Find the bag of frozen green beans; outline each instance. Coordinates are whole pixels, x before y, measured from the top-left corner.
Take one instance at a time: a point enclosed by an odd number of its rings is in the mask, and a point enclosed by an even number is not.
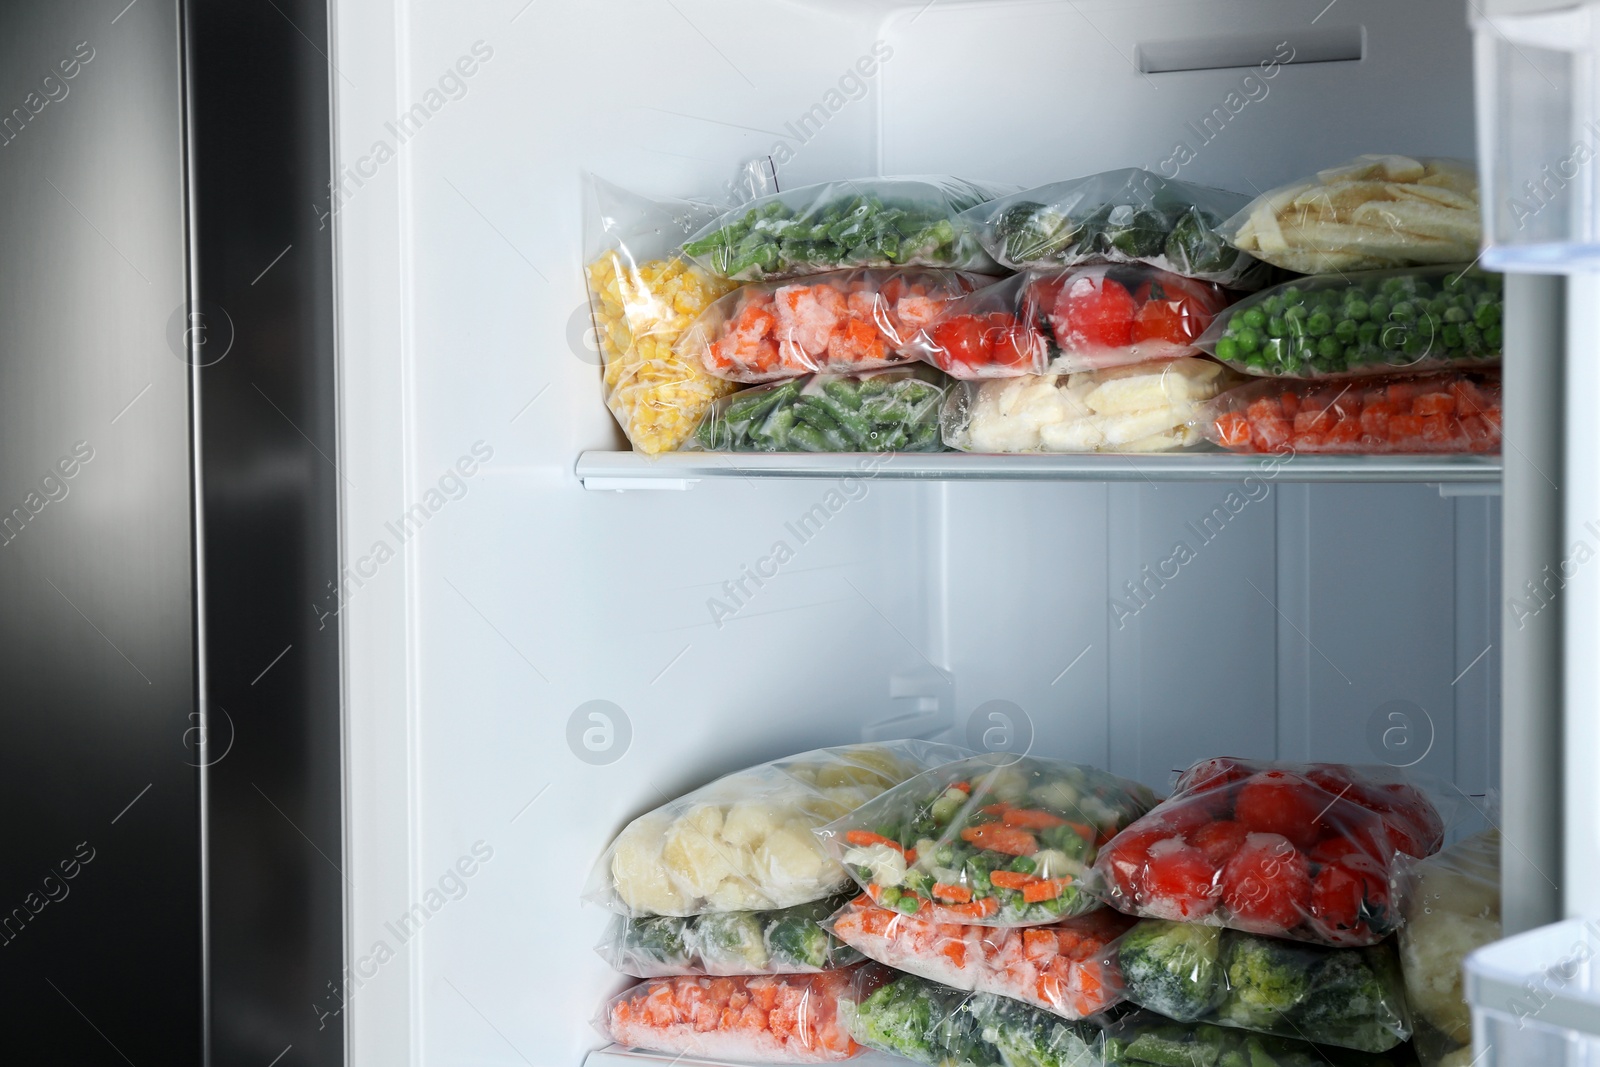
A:
[[[718,401],[703,419],[685,450],[727,452],[944,452],[938,416],[951,381],[938,370],[917,364],[855,375],[814,374],[746,389]]]

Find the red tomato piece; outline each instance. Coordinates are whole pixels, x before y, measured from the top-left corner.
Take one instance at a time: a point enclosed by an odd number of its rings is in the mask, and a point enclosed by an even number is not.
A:
[[[1324,833],[1318,819],[1333,798],[1303,777],[1281,770],[1269,770],[1253,776],[1241,786],[1235,800],[1235,819],[1252,833],[1278,834],[1301,847],[1309,848]]]
[[[1086,348],[1121,348],[1130,345],[1137,308],[1134,297],[1123,285],[1103,275],[1090,274],[1073,277],[1061,291],[1054,307],[1052,322],[1058,345],[1067,350],[1080,350]]]
[[[1137,899],[1141,912],[1150,916],[1175,921],[1194,921],[1205,917],[1215,910],[1222,889],[1217,882],[1218,870],[1201,851],[1175,837],[1151,845],[1144,876],[1141,896]]]
[[[1245,843],[1228,863],[1222,873],[1223,901],[1230,913],[1230,925],[1254,933],[1281,934],[1297,926],[1304,920],[1310,906],[1311,880],[1307,860],[1286,837],[1268,833],[1250,833]]]
[[[988,361],[984,343],[984,323],[975,315],[956,315],[936,324],[932,331],[932,338],[937,351],[937,358],[942,359],[948,365],[960,364],[970,367],[980,366]]]
[[[1157,843],[1170,838],[1170,832],[1161,827],[1148,825],[1141,827],[1135,825],[1115,837],[1101,852],[1096,866],[1109,872],[1115,893],[1126,902],[1138,900],[1142,892],[1150,848]]]
[[[1246,764],[1234,757],[1214,757],[1195,764],[1182,774],[1175,786],[1174,794],[1187,795],[1210,791],[1249,778],[1253,772]]]
[[[1243,845],[1249,833],[1242,824],[1229,820],[1211,822],[1187,835],[1187,840],[1205,856],[1208,861],[1218,868],[1222,868]]]

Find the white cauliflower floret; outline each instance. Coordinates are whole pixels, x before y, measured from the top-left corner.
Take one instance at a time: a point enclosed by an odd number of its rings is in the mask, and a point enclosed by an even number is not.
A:
[[[876,885],[888,887],[901,885],[907,872],[904,854],[882,843],[868,846],[856,847],[846,850],[843,856],[844,864],[869,868],[871,882]]]
[[[626,827],[615,843],[611,865],[612,878],[618,895],[632,911],[667,915],[690,914],[692,902],[672,881],[662,861],[663,838],[671,819],[669,813],[653,812],[635,820]]]
[[[721,837],[734,846],[753,849],[769,834],[783,823],[787,813],[777,804],[765,799],[739,801],[730,807],[721,828]]]
[[[744,876],[727,878],[705,897],[708,910],[717,912],[763,910],[781,906],[758,886],[752,878]]]
[[[1471,1015],[1463,993],[1462,961],[1468,953],[1500,937],[1499,921],[1433,910],[1410,919],[1401,943],[1402,970],[1411,1007],[1454,1041],[1465,1042],[1471,1039]]]
[[[775,899],[797,902],[809,899],[814,890],[838,881],[843,874],[824,851],[821,844],[804,822],[796,821],[774,831],[755,852],[754,863],[761,883]]]
[[[694,896],[707,896],[725,879],[740,874],[729,855],[735,849],[720,838],[724,820],[720,808],[712,805],[701,805],[677,820],[667,832],[661,856],[669,871]]]

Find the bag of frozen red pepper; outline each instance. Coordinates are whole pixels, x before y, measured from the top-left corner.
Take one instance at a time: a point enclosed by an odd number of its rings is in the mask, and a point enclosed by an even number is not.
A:
[[[1332,946],[1374,945],[1399,927],[1404,919],[1396,898],[1399,876],[1412,861],[1432,855],[1443,845],[1445,821],[1433,798],[1392,768],[1263,762],[1223,757],[1200,762],[1179,778],[1172,796],[1103,847],[1094,865],[1094,890],[1108,903],[1127,914],[1216,926]]]
[[[781,282],[749,283],[712,303],[679,339],[678,352],[719,378],[753,384],[818,372],[853,374],[901,364],[916,358],[909,344],[923,327],[937,319],[947,303],[993,281],[989,277],[931,269],[864,269],[835,272]]]
[[[1197,355],[1196,342],[1229,301],[1228,291],[1213,283],[1191,279],[1144,265],[1104,265],[1028,275],[1025,304],[1035,325],[1052,342],[1048,370],[1053,373],[1073,373]]]
[[[1018,275],[946,303],[934,319],[924,325],[907,350],[956,378],[965,380],[997,378],[1043,373],[1048,360],[1047,338],[1034,326],[1037,317],[1030,301],[1026,276]]]
[[[1502,435],[1501,379],[1498,371],[1459,371],[1435,374],[1350,381],[1302,381],[1282,379],[1255,382],[1223,393],[1204,406],[1197,426],[1206,438],[1232,451],[1251,453],[1286,452],[1384,454],[1429,453],[1499,453]]]
[[[924,771],[814,832],[875,904],[935,921],[996,926],[1035,926],[1082,914],[1100,906],[1084,883],[1098,848],[1155,804],[1150,789],[1096,768],[1057,760],[992,753],[967,758]]]
[[[870,959],[957,989],[1004,996],[1039,1007],[1067,1019],[1083,1019],[1107,1009],[1122,1000],[1122,988],[1111,959],[1111,945],[1135,923],[1133,919],[1106,907],[1043,927],[1007,928],[940,922],[876,905],[865,893],[836,911],[827,923],[836,939]]]

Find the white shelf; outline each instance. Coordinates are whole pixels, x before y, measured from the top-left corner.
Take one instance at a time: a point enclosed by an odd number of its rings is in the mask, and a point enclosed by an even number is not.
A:
[[[1499,456],[1376,456],[1298,455],[1287,458],[1219,452],[1148,455],[981,455],[954,453],[877,455],[792,453],[777,454],[671,453],[654,457],[632,452],[586,451],[577,459],[576,474],[589,490],[688,490],[702,480],[738,478],[839,478],[852,474],[899,480],[1152,481],[1203,481],[1236,482],[1250,475],[1279,482],[1368,482],[1437,484],[1446,495],[1498,494],[1503,467]]]

